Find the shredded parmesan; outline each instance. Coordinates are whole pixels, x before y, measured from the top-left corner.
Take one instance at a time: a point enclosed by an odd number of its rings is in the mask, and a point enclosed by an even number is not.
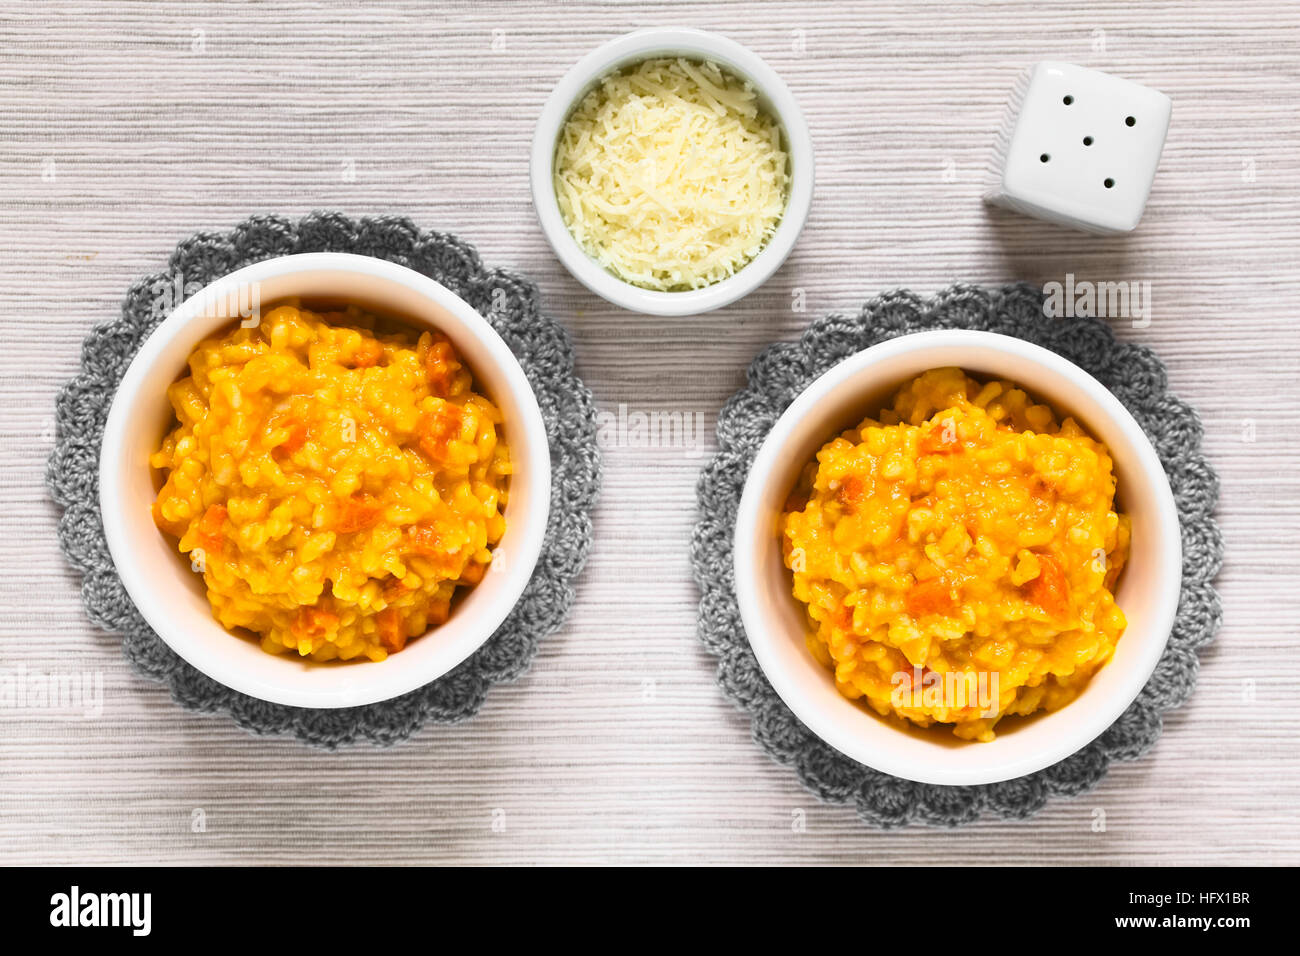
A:
[[[651,290],[678,291],[701,288],[731,276],[759,253],[774,233],[786,206],[789,166],[777,122],[759,108],[753,87],[711,63],[656,58],[609,76],[580,102],[560,133],[554,167],[554,185],[559,208],[569,230],[592,258],[623,280]]]

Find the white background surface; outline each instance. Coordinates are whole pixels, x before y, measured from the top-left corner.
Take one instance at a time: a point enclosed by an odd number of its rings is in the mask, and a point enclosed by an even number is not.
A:
[[[0,667],[99,672],[105,681],[102,716],[0,709],[0,862],[863,862],[1300,863],[1296,640],[1300,608],[1300,412],[1296,411],[1300,305],[1299,10],[1291,2],[1028,3],[410,4],[8,3],[0,11]],[[125,665],[114,637],[91,627],[53,535],[57,514],[42,485],[57,387],[74,373],[81,337],[113,315],[133,278],[162,268],[175,242],[197,230],[226,228],[253,212],[303,213],[314,208],[403,215],[472,240],[488,263],[523,270],[540,283],[546,308],[574,331],[582,373],[606,411],[678,411],[706,416],[703,448],[608,448],[595,548],[570,622],[547,642],[524,680],[495,690],[477,719],[456,728],[431,727],[394,750],[316,753],[292,741],[251,739],[224,718],[187,714]],[[762,344],[794,336],[809,319],[901,285],[929,293],[952,281],[1060,280],[1068,272],[1086,280],[1150,281],[1155,309],[1149,329],[1115,321],[1119,335],[1154,345],[1169,364],[1172,389],[1200,408],[1222,488],[1224,630],[1204,656],[1199,689],[1146,759],[1115,768],[1097,791],[1017,824],[985,823],[959,831],[870,832],[847,807],[820,805],[751,742],[747,721],[723,699],[693,632],[696,600],[687,557],[697,471],[711,444],[713,416]],[[582,289],[553,259],[532,216],[526,171],[532,123],[552,85],[583,52],[624,31],[669,22],[717,29],[752,47],[786,78],[810,119],[819,179],[808,225],[788,264],[756,295],[708,317],[656,321],[613,310]],[[1046,57],[1113,71],[1169,92],[1175,102],[1171,130],[1144,222],[1130,238],[1092,238],[982,207],[979,183],[1006,94],[1023,66]]]

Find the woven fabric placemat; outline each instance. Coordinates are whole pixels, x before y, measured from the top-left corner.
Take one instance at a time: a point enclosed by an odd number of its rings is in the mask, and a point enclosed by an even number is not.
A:
[[[598,492],[600,469],[592,394],[575,373],[573,346],[563,326],[540,312],[537,287],[521,275],[484,267],[473,247],[455,236],[419,229],[406,217],[351,218],[322,211],[296,221],[276,216],[254,216],[228,232],[199,234],[178,244],[167,271],[141,279],[127,293],[120,318],[94,329],[83,343],[79,372],[61,389],[56,406],[56,442],[47,467],[47,487],[63,511],[58,532],[62,551],[83,576],[82,597],[91,622],[121,636],[125,656],[142,676],[169,684],[175,700],[188,710],[227,713],[242,727],[257,734],[293,735],[306,743],[331,749],[362,740],[386,746],[407,738],[427,722],[453,723],[475,715],[493,684],[518,678],[529,666],[542,639],[560,626],[575,600],[574,581],[585,564],[592,542],[591,512]],[[492,637],[476,652],[441,679],[395,699],[353,708],[320,710],[289,707],[252,698],[212,680],[178,657],[148,626],[128,596],[113,565],[103,531],[98,496],[98,462],[104,426],[117,385],[144,340],[181,298],[170,291],[194,289],[250,264],[281,255],[321,251],[348,252],[393,261],[429,276],[459,295],[485,317],[513,351],[534,390],[547,429],[553,480],[548,524],[540,560],[520,600]]]
[[[718,659],[718,680],[725,694],[751,717],[754,739],[775,761],[792,767],[805,787],[826,802],[855,804],[859,818],[870,827],[889,828],[914,823],[955,827],[986,816],[1013,819],[1029,817],[1054,797],[1078,796],[1096,786],[1112,762],[1138,759],[1154,745],[1162,730],[1162,714],[1186,701],[1194,689],[1198,670],[1196,651],[1214,638],[1223,614],[1212,582],[1222,564],[1223,542],[1212,516],[1218,495],[1218,479],[1201,451],[1202,427],[1195,410],[1168,392],[1165,366],[1147,346],[1118,342],[1107,324],[1095,318],[1049,318],[1044,314],[1042,290],[1022,283],[992,290],[958,284],[927,300],[903,290],[876,297],[855,315],[830,315],[813,322],[796,342],[769,345],[750,365],[747,386],[731,397],[719,415],[717,433],[720,450],[703,469],[697,488],[699,515],[692,542],[693,568],[702,593],[697,632],[706,649]],[[951,787],[916,783],[880,773],[843,755],[809,731],[787,707],[765,677],[749,645],[740,619],[732,564],[735,521],[745,479],[757,451],[783,411],[815,379],[848,356],[892,337],[932,329],[977,329],[1019,337],[1060,354],[1098,378],[1129,409],[1153,443],[1174,492],[1182,532],[1183,574],[1179,607],[1170,640],[1148,683],[1128,710],[1100,737],[1063,761],[1030,775],[992,785]]]

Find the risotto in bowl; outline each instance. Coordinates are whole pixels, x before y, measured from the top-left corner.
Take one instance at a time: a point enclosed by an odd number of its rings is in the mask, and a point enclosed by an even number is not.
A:
[[[1064,758],[1097,737],[1131,702],[1152,672],[1171,629],[1181,580],[1181,550],[1176,512],[1164,472],[1139,425],[1105,388],[1071,363],[1034,345],[991,333],[945,330],[901,337],[853,356],[816,381],[782,416],[755,458],[740,506],[735,545],[737,591],[746,634],[771,684],[806,725],[837,749],[875,769],[927,783],[980,784],[1021,776]]]
[[[499,335],[468,304],[431,279],[387,261],[324,252],[270,260],[229,275],[186,301],[151,335],[125,375],[110,412],[101,456],[101,503],[110,550],[125,585],[148,622],[179,655],[219,682],[266,700],[305,707],[354,706],[397,696],[442,676],[485,642],[517,601],[538,559],[548,514],[550,475],[545,425],[522,370]]]

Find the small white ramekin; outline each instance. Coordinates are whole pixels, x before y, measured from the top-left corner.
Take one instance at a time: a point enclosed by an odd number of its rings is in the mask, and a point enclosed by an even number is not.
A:
[[[218,280],[179,305],[148,338],[122,378],[107,419],[100,460],[100,499],[105,533],[118,574],[147,622],[177,654],[208,676],[236,690],[267,701],[306,708],[332,708],[362,705],[395,697],[438,679],[474,652],[496,631],[527,585],[542,547],[549,509],[550,461],[545,425],[531,387],[510,349],[485,319],[466,302],[430,278],[391,262],[350,254],[314,253],[281,257],[257,263]],[[439,329],[449,337],[475,375],[476,383],[501,409],[514,467],[506,513],[507,529],[484,578],[457,604],[448,620],[381,662],[317,663],[290,655],[268,655],[255,641],[231,635],[214,620],[201,575],[194,572],[173,541],[155,526],[150,510],[158,488],[148,460],[174,420],[166,389],[184,373],[189,355],[201,340],[231,325],[249,304],[266,307],[288,296],[356,303],[421,328]]]
[[[650,28],[623,35],[587,54],[572,67],[551,93],[538,120],[532,146],[530,168],[534,206],[546,238],[565,267],[583,285],[606,300],[631,311],[666,316],[698,314],[726,306],[758,288],[780,267],[791,251],[807,217],[813,193],[814,162],[811,138],[801,109],[785,82],[758,55],[724,36],[687,28]],[[613,275],[588,255],[566,227],[555,196],[553,173],[556,146],[564,123],[582,98],[606,75],[647,59],[667,56],[710,61],[749,81],[758,94],[760,106],[774,117],[784,131],[791,175],[787,208],[774,235],[756,257],[728,279],[698,290],[667,292],[639,288]]]
[[[986,784],[1030,774],[1073,754],[1105,731],[1125,710],[1147,682],[1165,647],[1177,610],[1181,579],[1181,537],[1174,499],[1160,460],[1135,419],[1103,385],[1064,358],[1022,340],[986,332],[956,330],[912,333],[869,348],[836,365],[805,390],[780,417],[757,454],[744,486],[734,538],[734,566],[738,600],[745,631],[762,669],[788,707],[819,737],[851,758],[880,771],[919,782],[948,785]],[[1115,466],[1119,503],[1132,519],[1131,555],[1117,586],[1117,601],[1129,621],[1112,659],[1094,676],[1080,696],[1060,710],[1000,730],[994,742],[961,742],[945,727],[900,729],[837,692],[831,671],[817,662],[806,648],[805,608],[794,599],[780,544],[779,515],[801,469],[827,440],[879,409],[898,386],[926,370],[956,365],[977,376],[995,376],[1016,382],[1057,410],[1069,414],[1109,447]]]

